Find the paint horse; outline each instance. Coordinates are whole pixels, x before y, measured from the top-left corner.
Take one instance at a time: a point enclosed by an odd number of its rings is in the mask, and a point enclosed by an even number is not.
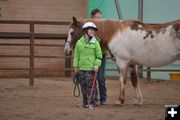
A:
[[[78,21],[74,16],[73,21],[70,26],[70,29],[68,33],[68,37],[65,46],[65,50],[68,54],[71,51],[73,46],[82,35],[83,33],[82,28],[81,30],[83,24],[88,21],[94,22],[98,28],[97,35],[101,40],[100,43],[101,47],[108,50],[112,53],[116,60],[116,62],[120,70],[119,82],[120,90],[118,99],[115,104],[123,104],[125,99],[125,85],[127,77],[128,71],[130,71],[131,79],[135,94],[134,97],[134,105],[142,105],[143,101],[143,97],[140,89],[138,76],[135,64],[145,65],[151,67],[157,67],[169,64],[176,60],[180,59],[180,20],[178,20],[162,24],[146,24],[139,21],[133,20],[124,20],[126,21],[118,20],[91,20],[83,19]]]

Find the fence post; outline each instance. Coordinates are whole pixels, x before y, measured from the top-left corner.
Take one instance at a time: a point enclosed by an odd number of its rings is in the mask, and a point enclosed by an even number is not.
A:
[[[143,9],[144,5],[143,0],[138,0],[138,20],[142,22],[143,22]],[[139,73],[138,73],[140,78],[143,78],[143,70],[142,72],[143,66],[142,65],[138,65],[138,67]]]
[[[34,29],[34,25],[32,22],[30,25],[30,62],[29,77],[30,81],[29,82],[30,86],[33,86],[34,84],[34,35],[33,37]]]
[[[147,78],[149,82],[151,79],[151,67],[147,67]]]
[[[65,71],[65,75],[66,77],[70,77],[71,75],[71,57],[69,57],[73,54],[67,54],[66,52],[65,57],[65,69],[68,69],[66,70]]]
[[[143,66],[142,65],[138,65],[138,74],[140,78],[143,78]]]

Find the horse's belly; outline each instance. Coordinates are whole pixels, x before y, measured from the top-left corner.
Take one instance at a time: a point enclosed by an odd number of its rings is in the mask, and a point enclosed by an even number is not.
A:
[[[169,64],[173,62],[177,59],[177,55],[161,54],[162,55],[158,54],[154,54],[148,53],[150,54],[136,54],[132,55],[132,61],[139,64],[145,65],[151,67],[156,67],[163,66]]]
[[[140,45],[138,46],[137,44],[136,48],[138,49],[131,48],[131,50],[129,49],[131,52],[131,58],[134,62],[144,65],[154,67],[158,66],[157,67],[169,64],[175,61],[179,56],[179,54],[177,50],[170,44],[169,43],[169,48],[167,47],[163,47],[163,44],[158,46],[157,46],[153,44],[153,45],[146,46]]]

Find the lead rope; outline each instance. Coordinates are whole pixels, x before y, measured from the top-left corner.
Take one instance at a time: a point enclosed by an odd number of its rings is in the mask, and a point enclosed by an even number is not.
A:
[[[75,97],[79,97],[80,96],[80,88],[79,88],[80,81],[78,80],[79,75],[78,72],[77,72],[74,74],[74,77],[73,77],[73,82],[75,86],[74,86],[73,94]],[[76,92],[76,89],[77,89],[77,92]],[[77,93],[77,94],[76,94]]]
[[[95,72],[95,73],[92,86],[90,94],[90,97],[88,103],[88,107],[90,104],[90,103],[94,89],[94,87],[97,75],[97,72]]]

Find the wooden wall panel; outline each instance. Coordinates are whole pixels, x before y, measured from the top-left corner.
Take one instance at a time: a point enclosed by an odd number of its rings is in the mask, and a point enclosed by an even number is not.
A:
[[[85,18],[87,15],[87,0],[4,0],[0,0],[0,20],[26,20],[31,21],[29,20],[38,21],[65,21],[69,22],[72,21],[72,16],[79,18]],[[35,68],[57,68],[59,67],[64,68],[65,60],[60,58],[35,58]],[[27,68],[29,65],[29,58],[4,58],[4,57],[0,59],[0,68],[5,67],[10,67],[14,68],[23,67]],[[59,33],[66,34],[68,31],[68,25],[61,26],[51,25],[35,25],[35,33]],[[0,46],[0,55],[12,55],[16,54],[21,55],[29,55],[29,51],[28,46],[24,47],[20,46]],[[35,46],[35,55],[43,56],[54,55],[52,56],[64,55],[64,48],[58,47],[45,47]],[[14,25],[0,24],[0,32],[29,32],[29,25]],[[28,76],[28,70],[22,71],[4,71],[0,70],[0,77],[17,77]],[[54,72],[56,71],[36,71],[35,74],[37,76],[64,76],[64,72],[60,71]],[[64,45],[64,41],[58,40],[36,40],[35,43],[40,44],[59,44]],[[29,43],[29,40],[4,39],[0,39],[0,44],[5,43]]]
[[[73,16],[74,16],[82,18],[86,16],[85,0],[8,0],[4,1],[0,1],[1,13],[1,19],[8,19],[13,20],[11,19],[18,20],[38,20],[57,21],[61,20],[70,21],[72,17]]]

